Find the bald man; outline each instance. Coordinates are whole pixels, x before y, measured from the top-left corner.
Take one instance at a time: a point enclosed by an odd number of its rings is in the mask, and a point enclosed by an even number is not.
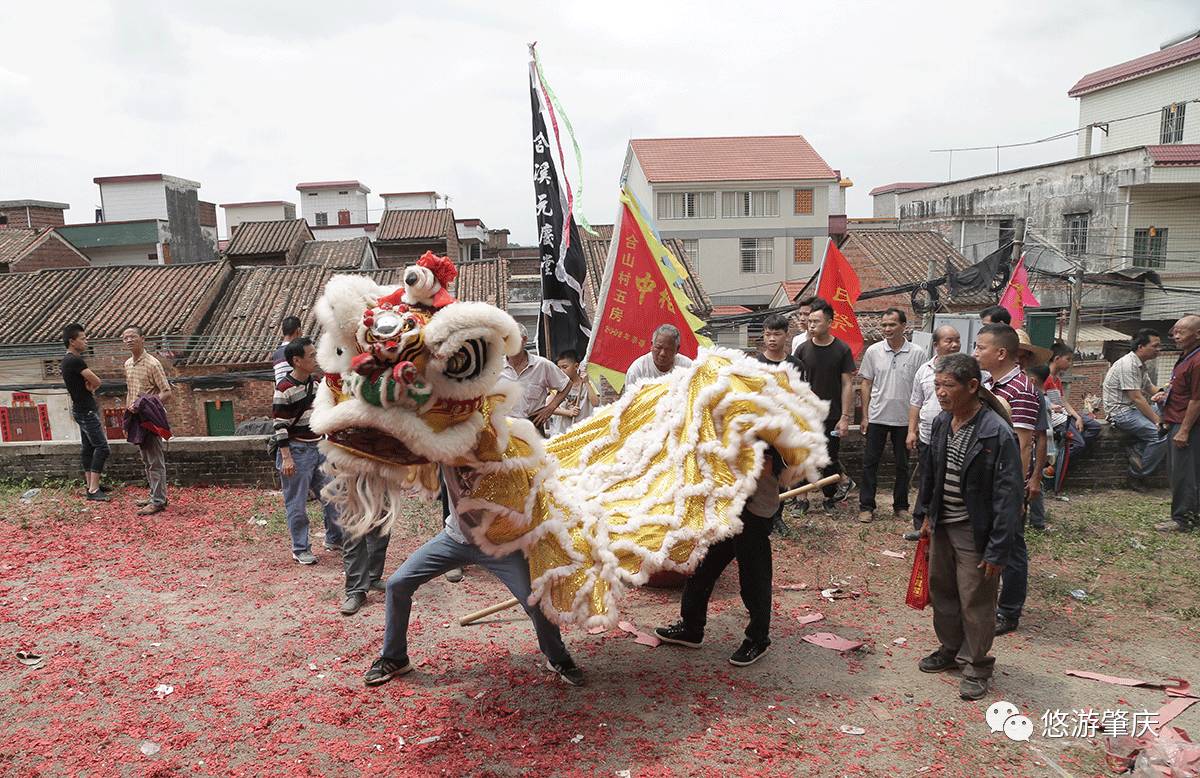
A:
[[[920,467],[925,467],[925,457],[930,439],[932,422],[943,411],[934,391],[935,363],[942,357],[960,351],[961,338],[957,329],[950,325],[944,325],[935,329],[933,342],[934,354],[930,359],[919,367],[915,375],[910,400],[908,431],[906,441],[908,449],[917,453]],[[913,518],[914,530],[903,534],[906,540],[915,541],[919,539],[919,530],[924,517],[914,512]],[[923,504],[918,494],[917,506]]]
[[[1186,531],[1200,527],[1200,425],[1196,424],[1200,416],[1200,316],[1188,315],[1178,320],[1171,331],[1172,338],[1181,350],[1181,355],[1173,369],[1161,421],[1168,427],[1170,480],[1172,493],[1171,521],[1156,526],[1162,531]]]

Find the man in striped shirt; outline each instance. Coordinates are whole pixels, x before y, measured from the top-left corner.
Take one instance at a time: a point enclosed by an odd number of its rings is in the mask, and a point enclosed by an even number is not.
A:
[[[306,503],[310,488],[319,493],[326,480],[320,468],[323,458],[317,447],[322,437],[311,430],[310,421],[317,383],[313,375],[317,369],[316,349],[310,338],[302,337],[291,341],[285,349],[285,357],[292,370],[276,385],[272,407],[274,439],[278,447],[277,466],[280,471],[288,524],[291,536],[293,558],[302,565],[311,565],[317,561],[311,551]],[[342,539],[335,508],[330,503],[324,503],[325,549],[341,551]]]
[[[1040,489],[1040,472],[1035,479],[1033,472],[1035,432],[1042,403],[1040,395],[1031,381],[1018,364],[1020,341],[1016,331],[1010,325],[997,323],[984,326],[976,337],[975,356],[981,368],[990,374],[984,385],[1009,405],[1013,429],[1019,442],[1020,462],[1027,497]],[[1027,592],[1028,556],[1024,535],[1025,513],[1022,509],[1022,516],[1014,542],[1011,560],[1004,569],[995,628],[997,636],[1017,629]]]

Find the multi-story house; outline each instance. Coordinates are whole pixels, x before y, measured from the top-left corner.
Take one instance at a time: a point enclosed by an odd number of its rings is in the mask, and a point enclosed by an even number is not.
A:
[[[663,237],[678,239],[715,305],[766,306],[782,281],[808,279],[821,263],[831,235],[845,232],[844,185],[848,186],[801,135],[786,136],[632,139],[626,153],[624,177],[630,190],[652,215]]]
[[[1200,102],[1200,33],[1189,37],[1150,54],[1084,75],[1067,93],[1079,101],[1079,156],[1067,160],[942,183],[885,185],[874,190],[877,215],[895,212],[903,229],[936,229],[969,259],[976,260],[1013,241],[1023,225],[1027,265],[1053,273],[1155,270],[1164,286],[1115,283],[1090,287],[1084,303],[1114,321],[1164,323],[1196,309],[1200,287]],[[1045,307],[1068,307],[1067,286],[1035,274],[1033,284],[1046,286],[1040,298]]]
[[[302,216],[311,227],[341,226],[362,225],[368,223],[368,195],[371,190],[357,180],[299,183],[295,188],[300,192]]]

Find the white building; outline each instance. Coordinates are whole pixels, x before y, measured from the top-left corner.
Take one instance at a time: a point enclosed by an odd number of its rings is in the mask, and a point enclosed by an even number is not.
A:
[[[1152,285],[1104,285],[1087,289],[1084,305],[1116,319],[1164,322],[1200,308],[1200,295],[1189,290],[1200,288],[1200,102],[1200,37],[1193,36],[1151,54],[1083,76],[1068,93],[1080,100],[1080,156],[1063,161],[929,185],[895,184],[874,188],[876,215],[896,212],[902,229],[935,229],[970,259],[977,260],[1012,241],[1024,220],[1026,260],[1036,269],[1060,274],[1080,265],[1089,274],[1150,269],[1161,275],[1165,292]],[[1061,307],[1068,302],[1061,290],[1040,298],[1044,306]]]
[[[624,176],[630,190],[651,213],[663,238],[680,238],[714,305],[766,306],[782,281],[810,278],[823,259],[830,234],[845,232],[844,186],[848,186],[802,136],[776,136],[650,139],[632,139],[627,150]]]
[[[423,191],[419,192],[402,192],[384,193],[380,195],[384,202],[384,210],[409,210],[434,209],[445,207],[445,202],[448,198],[434,191]]]
[[[480,261],[483,256],[483,249],[488,244],[489,232],[486,226],[480,219],[470,218],[472,219],[456,219],[455,224],[459,245],[459,262]]]
[[[296,207],[294,203],[283,201],[254,201],[250,202],[228,203],[219,205],[225,212],[227,235],[231,237],[235,227],[244,222],[275,221],[291,220],[296,218]]]
[[[312,228],[338,226],[342,227],[366,225],[369,221],[367,196],[371,190],[357,180],[298,183],[296,189],[300,192],[302,216]]]

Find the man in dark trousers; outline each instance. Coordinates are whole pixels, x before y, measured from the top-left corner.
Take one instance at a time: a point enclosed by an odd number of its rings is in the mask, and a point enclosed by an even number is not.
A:
[[[853,408],[852,393],[852,379],[856,370],[852,350],[845,342],[832,335],[830,330],[834,317],[833,309],[824,299],[817,298],[812,301],[808,321],[808,337],[793,354],[804,365],[807,378],[814,393],[831,404],[825,424],[825,432],[830,463],[822,472],[823,478],[842,473],[838,458],[840,442],[848,431]],[[855,484],[848,476],[844,475],[840,483],[823,487],[825,511],[830,511],[843,500]]]
[[[77,323],[65,325],[62,335],[67,351],[61,362],[61,373],[71,401],[73,418],[79,427],[81,436],[81,460],[85,479],[87,499],[93,501],[110,501],[107,492],[99,485],[103,467],[110,453],[110,449],[94,395],[95,390],[101,385],[101,380],[88,366],[83,357],[87,349],[87,335],[83,326]]]
[[[979,363],[962,353],[943,356],[935,367],[935,388],[943,411],[932,423],[931,438],[922,462],[918,506],[924,519],[920,534],[931,538],[929,562],[930,594],[939,649],[919,661],[919,670],[930,673],[961,669],[960,698],[977,701],[986,695],[995,660],[989,653],[995,634],[994,616],[1001,571],[1007,566],[1020,521],[1023,479],[1016,438],[1006,420],[990,406],[995,400],[982,388]]]
[[[779,475],[783,468],[782,459],[769,447],[765,454],[755,491],[745,503],[740,517],[743,524],[741,532],[710,547],[703,560],[685,584],[681,600],[681,619],[671,626],[655,628],[656,635],[665,642],[698,649],[702,645],[709,601],[716,582],[730,562],[737,559],[741,597],[750,617],[741,646],[727,660],[735,666],[746,666],[755,662],[768,650],[771,607],[772,564],[770,534],[780,510]],[[801,364],[788,354],[787,320],[777,313],[764,320],[763,349],[756,357],[761,362],[778,365],[786,362],[803,374]]]

